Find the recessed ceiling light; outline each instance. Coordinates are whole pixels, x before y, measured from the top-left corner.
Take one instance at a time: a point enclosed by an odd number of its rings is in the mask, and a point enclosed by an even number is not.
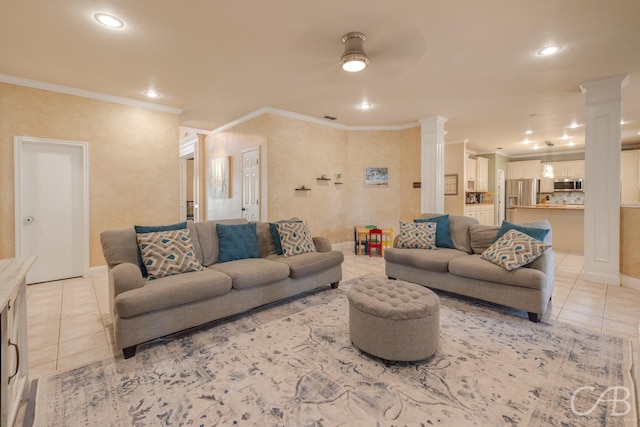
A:
[[[366,110],[372,108],[372,105],[369,103],[364,102],[364,103],[359,104],[357,107],[362,110]]]
[[[537,144],[532,147],[535,151],[536,150],[540,149],[540,145],[539,147]]]
[[[624,125],[625,123],[623,119],[621,119],[620,124],[620,125]]]
[[[93,16],[99,23],[110,28],[115,28],[115,29],[124,27],[124,22],[114,16],[108,14],[102,13],[98,13]]]
[[[530,143],[530,142],[529,140],[525,138],[522,142],[522,143],[526,145]]]
[[[575,142],[571,141],[567,144],[567,145],[571,147],[573,147],[575,144]]]
[[[567,134],[563,134],[564,135],[560,138],[563,140],[565,140],[569,139],[568,135]]]
[[[528,130],[524,133],[527,135],[531,135],[533,132],[532,130]]]
[[[569,127],[573,129],[578,127],[579,125],[575,122],[573,122]]]
[[[551,45],[546,47],[539,50],[538,50],[537,54],[540,56],[548,56],[552,55],[556,53],[562,49],[562,46],[558,45]]]
[[[159,96],[159,95],[156,91],[152,90],[148,90],[143,93],[148,97],[153,98],[158,98]]]

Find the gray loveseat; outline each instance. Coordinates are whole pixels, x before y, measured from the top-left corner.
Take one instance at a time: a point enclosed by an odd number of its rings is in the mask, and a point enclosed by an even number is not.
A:
[[[429,288],[438,289],[526,311],[531,321],[539,322],[547,307],[553,292],[554,280],[555,256],[552,248],[547,249],[540,257],[527,265],[510,271],[481,258],[480,254],[493,243],[500,227],[480,225],[476,219],[460,216],[449,216],[451,239],[455,248],[439,248],[435,250],[397,248],[398,237],[394,243],[394,248],[389,248],[384,252],[386,275],[390,278],[403,280],[423,285]],[[551,228],[548,221],[543,220],[525,225],[536,228],[545,228],[550,230],[544,239],[545,243],[551,244]],[[419,217],[425,220],[442,214],[423,214]]]
[[[135,227],[101,232],[101,243],[108,268],[110,309],[113,320],[115,344],[123,351],[125,359],[134,356],[137,344],[203,324],[330,284],[335,289],[342,277],[343,252],[332,251],[330,242],[326,238],[312,237],[317,251],[286,257],[277,254],[269,225],[263,222],[255,223],[260,257],[218,262],[220,253],[216,224],[232,225],[248,223],[243,219],[217,221],[189,222],[187,226],[195,252],[195,256],[205,268],[201,271],[176,274],[152,280],[144,279],[139,262]]]

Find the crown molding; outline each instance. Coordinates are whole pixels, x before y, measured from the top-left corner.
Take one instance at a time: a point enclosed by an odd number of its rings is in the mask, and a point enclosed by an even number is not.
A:
[[[306,115],[285,110],[269,107],[263,107],[215,129],[210,132],[214,134],[220,133],[260,116],[264,114],[271,114],[298,120],[347,131],[364,131],[387,130],[403,130],[420,126],[419,122],[415,122],[402,125],[359,126],[351,126],[320,119]]]
[[[178,108],[142,101],[96,92],[50,83],[23,78],[4,74],[0,74],[0,82],[49,91],[109,102],[136,107],[170,113],[179,115],[184,111]]]

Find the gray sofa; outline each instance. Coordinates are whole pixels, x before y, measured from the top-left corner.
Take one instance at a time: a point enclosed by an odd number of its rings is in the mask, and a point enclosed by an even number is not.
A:
[[[547,307],[553,292],[554,280],[555,256],[554,251],[550,248],[545,251],[542,256],[527,265],[512,271],[508,271],[480,257],[481,253],[492,244],[500,227],[480,225],[476,219],[460,216],[449,216],[449,223],[452,241],[456,249],[442,248],[435,250],[397,248],[397,236],[393,247],[384,252],[386,274],[389,278],[398,279],[423,285],[429,288],[438,289],[526,311],[531,321],[539,322]],[[525,226],[551,229],[549,221],[543,220],[527,224]],[[442,214],[422,214],[420,218],[431,218]],[[543,241],[551,244],[551,230]]]
[[[144,279],[139,265],[138,246],[134,227],[101,232],[101,243],[108,268],[110,309],[113,320],[115,344],[123,351],[125,359],[134,356],[137,344],[203,324],[330,284],[335,289],[342,277],[343,252],[332,251],[330,242],[326,238],[313,237],[317,251],[288,257],[277,255],[268,222],[257,222],[256,227],[260,257],[218,262],[219,246],[216,224],[247,224],[244,218],[218,221],[189,222],[187,226],[195,251],[195,256],[205,268],[201,271],[177,274],[153,280]]]

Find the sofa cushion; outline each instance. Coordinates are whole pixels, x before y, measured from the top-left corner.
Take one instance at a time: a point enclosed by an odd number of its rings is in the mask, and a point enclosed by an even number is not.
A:
[[[436,231],[437,233],[436,223],[432,222],[421,222],[413,223],[401,221],[400,223],[398,247],[401,248],[424,249],[436,249]]]
[[[135,289],[119,294],[115,299],[115,312],[121,317],[126,318],[154,311],[160,310],[219,296],[227,293],[231,290],[232,282],[230,277],[222,273],[208,269],[191,273],[174,275],[147,282],[144,287]]]
[[[541,289],[546,286],[547,282],[546,275],[541,271],[536,269],[524,267],[512,271],[508,271],[488,261],[481,258],[481,255],[474,255],[476,254],[452,259],[449,263],[449,272],[454,275],[483,281],[529,288],[534,289]]]
[[[265,258],[271,255],[276,254],[276,249],[274,240],[271,232],[271,228],[269,223],[263,222],[256,222],[256,231],[258,242],[259,254],[261,258]]]
[[[287,257],[275,255],[269,257],[270,260],[274,260],[286,264],[290,271],[289,276],[294,279],[303,278],[312,274],[328,270],[333,267],[338,266],[344,261],[344,254],[339,251],[331,251],[329,252],[316,252],[301,254],[291,257]]]
[[[443,248],[436,251],[432,251],[423,249],[410,249],[390,248],[384,251],[384,255],[385,261],[393,263],[435,272],[447,273],[449,262],[455,258],[469,256],[464,252],[454,249]]]
[[[277,228],[280,239],[282,250],[282,254],[286,257],[317,251],[307,226],[302,222],[288,222],[290,223],[277,224]]]
[[[219,245],[219,251],[218,262],[222,263],[235,260],[250,258],[259,258],[258,240],[256,232],[256,223],[249,223],[247,224],[216,224],[216,231],[218,235]]]
[[[156,232],[178,230],[187,229],[187,222],[181,222],[179,223],[166,225],[148,226],[134,225],[134,228],[136,235],[139,234]],[[148,277],[148,272],[142,258],[142,255],[138,244],[138,263],[140,267],[143,277]]]
[[[414,222],[436,222],[436,247],[441,248],[449,248],[453,249],[455,247],[451,239],[451,235],[449,221],[449,215],[448,214],[444,215],[438,216],[427,219],[420,218],[414,219]]]
[[[469,225],[469,231],[471,246],[474,254],[480,254],[486,250],[490,246],[494,243],[496,234],[500,228],[497,226],[492,226],[477,224]]]
[[[481,257],[509,271],[516,269],[527,264],[541,256],[544,251],[552,246],[522,232],[514,230],[509,230],[481,254]]]
[[[232,287],[235,289],[241,289],[264,285],[286,279],[290,275],[289,267],[285,264],[261,258],[250,258],[246,259],[241,259],[212,265],[208,268],[218,271],[227,275],[232,278]]]
[[[455,248],[456,249],[463,251],[469,254],[473,253],[471,246],[469,233],[468,230],[469,225],[479,223],[477,219],[463,216],[453,215],[449,215],[449,223],[452,241]],[[423,213],[418,217],[426,219],[441,215],[442,214],[428,213]]]
[[[533,227],[525,225],[514,224],[504,220],[500,228],[495,237],[494,242],[500,238],[508,231],[512,229],[527,234],[535,239],[540,241],[544,241],[546,237],[549,232],[550,228]]]
[[[175,230],[140,233],[137,234],[137,239],[140,250],[143,263],[148,273],[148,280],[154,280],[163,277],[177,274],[193,272],[202,270],[202,266],[195,256],[195,251],[185,223],[185,228]]]
[[[214,263],[218,262],[219,250],[219,242],[216,227],[217,224],[245,224],[249,222],[244,218],[236,218],[238,219],[233,219],[210,221],[195,222],[194,226],[197,232],[202,252],[202,265],[206,267]]]

